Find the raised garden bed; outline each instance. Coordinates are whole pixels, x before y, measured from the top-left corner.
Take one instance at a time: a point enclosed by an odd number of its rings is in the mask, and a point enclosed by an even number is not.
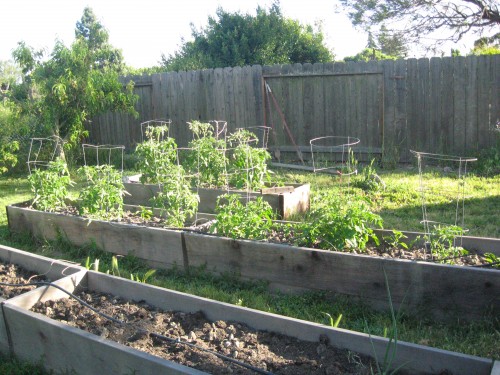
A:
[[[310,184],[288,184],[285,186],[264,188],[257,192],[248,192],[240,190],[217,189],[199,188],[194,190],[200,197],[198,211],[204,213],[214,213],[218,196],[225,194],[238,194],[243,197],[253,197],[262,196],[264,200],[268,202],[277,213],[280,218],[287,219],[298,213],[304,213],[309,209],[310,197]],[[151,206],[150,199],[154,197],[159,191],[158,185],[150,184],[143,184],[139,182],[137,176],[133,176],[128,178],[124,185],[125,189],[129,194],[124,197],[124,204],[134,205]]]
[[[93,242],[102,249],[117,254],[132,254],[157,268],[168,268],[176,265],[187,269],[203,265],[215,272],[231,272],[239,274],[243,278],[268,281],[271,287],[286,290],[324,290],[356,297],[375,308],[388,309],[388,304],[384,281],[384,270],[387,275],[392,292],[393,303],[397,306],[404,302],[404,306],[414,313],[419,312],[440,319],[459,316],[466,321],[483,316],[485,312],[500,313],[500,274],[499,270],[421,262],[311,249],[279,244],[242,240],[237,240],[185,231],[145,227],[114,222],[91,221],[78,217],[42,212],[18,206],[7,206],[10,231],[16,232],[28,231],[41,238],[54,239],[60,234],[76,245],[82,245]],[[484,239],[475,244],[476,250],[492,251],[492,247],[498,250],[499,239]]]
[[[22,251],[9,247],[0,245],[0,282],[11,284],[24,284],[38,282],[48,282],[60,279],[80,271],[80,268],[65,262],[58,261]],[[19,295],[26,293],[36,288],[36,286],[13,287],[7,286],[1,286],[0,295],[0,301],[2,302],[7,299],[14,298]],[[8,336],[6,327],[4,323],[2,310],[0,308],[0,352],[5,353],[9,353]]]
[[[201,337],[212,335],[217,352],[226,353],[228,348],[230,357],[261,366],[277,373],[313,373],[300,366],[315,366],[322,369],[320,373],[333,373],[338,364],[323,365],[323,361],[331,358],[332,352],[350,351],[351,358],[371,356],[375,353],[382,359],[390,340],[335,328],[218,302],[90,271],[83,271],[56,283],[70,292],[84,292],[83,297],[91,304],[95,299],[93,293],[112,294],[120,298],[100,297],[97,307],[107,306],[114,317],[122,320],[132,317],[132,325],[148,321],[149,325],[130,330],[128,325],[121,328],[127,337],[125,345],[108,340],[121,329],[108,324],[95,335],[29,310],[34,309],[44,313],[50,307],[49,315],[56,315],[71,320],[72,313],[62,312],[59,307],[73,305],[60,290],[50,287],[43,290],[38,289],[5,302],[3,307],[5,322],[11,332],[10,345],[13,353],[20,358],[33,361],[43,358],[45,366],[56,371],[74,371],[78,373],[182,373],[199,374],[197,370],[177,364],[130,347],[142,340],[151,340],[153,347],[161,344],[152,339],[173,333],[175,338],[202,346]],[[441,373],[490,375],[493,364],[493,360],[397,341],[397,354],[392,364],[392,368],[404,365],[404,373],[433,374]],[[286,355],[281,359],[282,363],[291,363],[299,369],[294,372],[280,371],[262,354],[282,339],[287,334],[288,345],[294,345],[300,340],[313,349],[311,354],[305,353],[297,358]],[[177,343],[168,348],[172,356],[186,358],[191,366],[204,362],[199,353]],[[87,317],[73,320],[73,324],[83,327],[105,319],[82,311]],[[232,373],[240,373],[240,366],[211,359],[218,367],[213,373],[224,373],[224,368],[232,367]],[[259,348],[256,359],[250,354],[248,358],[242,354],[246,351],[251,352],[254,345]],[[244,333],[247,327],[257,331]],[[140,301],[136,307],[131,301]],[[233,352],[238,347],[238,356]],[[126,305],[118,301],[129,301]]]

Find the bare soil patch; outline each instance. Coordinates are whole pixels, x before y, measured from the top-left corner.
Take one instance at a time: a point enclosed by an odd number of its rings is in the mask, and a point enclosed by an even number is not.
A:
[[[11,284],[26,284],[39,281],[48,281],[43,275],[36,275],[34,272],[28,271],[15,264],[0,263],[0,282]],[[4,286],[0,286],[0,298],[7,299],[11,298],[37,288],[35,286],[24,286],[18,287]]]
[[[78,296],[101,312],[121,320],[125,324],[119,324],[101,316],[72,299],[64,299],[35,304],[32,310],[94,334],[159,357],[214,374],[255,374],[253,370],[220,358],[204,350],[209,350],[245,363],[256,368],[276,374],[320,374],[324,375],[349,374],[370,374],[370,368],[376,368],[371,358],[345,350],[337,349],[330,345],[327,337],[321,337],[319,342],[307,342],[272,332],[256,331],[241,323],[222,321],[212,322],[206,319],[202,312],[192,313],[165,311],[152,307],[143,302],[137,303],[109,295],[91,292],[82,292]],[[178,340],[197,346],[192,347],[174,341]],[[161,338],[166,336],[175,342]]]

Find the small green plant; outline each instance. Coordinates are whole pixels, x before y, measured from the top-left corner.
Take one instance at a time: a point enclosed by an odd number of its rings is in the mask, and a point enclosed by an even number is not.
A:
[[[473,166],[473,171],[479,175],[488,177],[500,174],[500,139],[496,146],[482,150],[479,154],[477,162]]]
[[[73,185],[70,176],[67,165],[62,159],[59,158],[54,161],[49,162],[47,169],[36,169],[28,178],[34,197],[32,201],[32,206],[39,210],[53,212],[61,208],[66,207],[65,199],[68,197],[68,188]]]
[[[500,257],[492,253],[485,253],[484,256],[485,261],[489,263],[489,265],[490,265],[495,268],[500,268]]]
[[[429,241],[430,247],[433,257],[442,263],[454,264],[456,258],[468,254],[468,251],[461,247],[455,245],[456,238],[463,235],[464,231],[462,227],[451,225],[435,225],[433,230],[430,234],[427,239]]]
[[[405,363],[393,369],[397,353],[398,335],[398,323],[400,320],[402,311],[400,308],[397,315],[396,315],[393,304],[387,275],[384,268],[384,278],[391,316],[391,321],[392,325],[389,336],[389,340],[385,348],[384,358],[380,362],[372,340],[371,343],[376,365],[376,372],[371,367],[371,374],[384,375],[391,375],[396,374],[407,364]],[[384,337],[387,337],[387,330],[385,327],[384,332]],[[406,297],[406,293],[402,303],[403,304]],[[365,328],[368,332],[368,327]]]
[[[147,207],[143,206],[139,206],[139,215],[144,222],[145,222],[151,219],[153,215],[153,210]]]
[[[169,174],[171,169],[177,164],[177,145],[174,139],[166,136],[168,133],[168,126],[159,126],[157,127],[148,127],[146,130],[146,141],[138,144],[134,153],[138,160],[137,164],[137,168],[141,173],[141,183],[157,183],[159,176]]]
[[[110,270],[107,270],[106,274],[110,274],[110,273],[115,276],[121,277],[120,269],[119,268],[118,259],[116,256],[112,256],[111,263],[111,273]]]
[[[190,142],[188,146],[190,150],[186,157],[184,165],[190,173],[197,174],[197,186],[218,187],[227,186],[227,170],[226,143],[224,139],[217,139],[214,135],[214,127],[209,123],[202,123],[198,121],[189,122],[189,127],[193,133],[194,139]]]
[[[339,325],[342,318],[342,314],[339,314],[337,318],[337,319],[333,320],[335,319],[328,313],[324,312],[321,312],[325,315],[326,315],[329,320],[329,325],[334,328],[338,328]]]
[[[86,259],[85,264],[85,268],[88,270],[92,269],[94,271],[98,272],[99,270],[99,266],[100,260],[96,258],[93,263],[92,261],[91,263],[91,259],[89,255]]]
[[[267,150],[260,148],[253,147],[258,141],[258,137],[253,133],[247,130],[239,129],[228,138],[228,142],[232,148],[232,152],[229,162],[229,179],[230,185],[240,189],[254,190],[264,187],[265,183],[270,181],[270,173],[267,168],[267,163],[272,157]]]
[[[355,180],[354,185],[366,191],[377,191],[385,188],[385,184],[384,182],[377,173],[374,165],[375,159],[372,159],[369,165],[365,166],[362,170],[358,178]]]
[[[402,248],[407,249],[409,248],[406,242],[403,240],[409,237],[405,236],[402,232],[394,229],[392,235],[384,236],[383,239],[386,244],[391,248]]]
[[[365,249],[370,240],[374,241],[377,245],[380,243],[371,226],[377,226],[382,227],[382,220],[380,216],[370,211],[368,203],[365,198],[352,196],[343,196],[324,192],[314,196],[311,200],[311,210],[306,216],[305,221],[297,225],[297,234],[296,241],[298,245],[303,246],[325,249],[345,250],[352,251]]]
[[[154,207],[160,209],[160,214],[165,216],[165,221],[167,226],[180,227],[184,227],[186,220],[195,215],[198,209],[199,200],[199,196],[191,190],[190,183],[181,165],[176,165],[170,169],[169,173],[161,177],[160,184],[160,190],[157,194],[151,201]]]
[[[80,215],[86,215],[92,218],[105,219],[120,219],[123,215],[123,197],[126,193],[122,180],[122,176],[120,172],[114,169],[112,166],[104,164],[100,166],[85,166],[80,168],[78,172],[85,177],[88,183],[81,191],[79,195],[79,211]]]
[[[269,203],[263,200],[260,196],[245,203],[242,202],[243,197],[236,194],[226,194],[218,197],[216,208],[216,218],[215,223],[209,231],[235,239],[239,238],[261,240],[267,238],[273,226],[273,220],[277,217]]]
[[[138,273],[131,273],[130,275],[130,279],[133,281],[141,282],[142,283],[146,283],[148,279],[150,279],[156,272],[156,270],[155,269],[151,269],[142,274],[142,275]]]

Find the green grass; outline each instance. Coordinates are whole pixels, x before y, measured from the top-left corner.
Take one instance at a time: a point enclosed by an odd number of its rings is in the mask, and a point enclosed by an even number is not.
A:
[[[379,214],[384,219],[384,228],[405,231],[423,231],[422,218],[422,200],[420,190],[420,180],[417,168],[408,167],[392,171],[377,171],[386,185],[385,189],[377,191],[365,191],[353,185],[357,177],[345,178],[341,179],[337,176],[322,174],[313,175],[308,172],[301,172],[282,170],[277,170],[274,176],[279,180],[283,182],[311,183],[311,192],[328,189],[340,193],[350,191],[357,195],[366,196],[371,203],[373,211]],[[498,215],[500,211],[500,175],[493,176],[488,178],[471,175],[466,178],[465,199],[465,215],[464,220],[465,226],[469,231],[466,235],[486,237],[500,238],[500,219]],[[456,195],[441,192],[456,188],[457,182],[453,177],[446,174],[433,172],[425,175],[427,186],[438,194],[428,196],[427,209],[439,221],[448,223],[453,222],[456,209]]]
[[[41,363],[33,363],[25,361],[22,361],[14,357],[4,355],[0,355],[0,374],[9,375],[48,375],[53,373],[51,372],[47,372],[43,367]]]
[[[376,312],[363,304],[342,296],[337,296],[319,292],[310,292],[297,295],[269,292],[266,283],[240,281],[235,275],[214,276],[202,268],[185,273],[178,269],[159,271],[149,280],[151,284],[221,301],[324,324],[329,324],[324,312],[336,317],[343,314],[339,327],[382,336],[392,325],[390,313]],[[421,206],[418,190],[418,174],[412,170],[400,170],[396,172],[380,173],[387,186],[384,191],[370,193],[348,186],[345,179],[341,182],[338,177],[326,175],[278,171],[275,177],[288,182],[311,182],[313,192],[322,189],[353,190],[358,194],[363,194],[369,197],[374,209],[383,216],[386,228],[404,230],[420,230]],[[417,316],[404,314],[398,325],[399,340],[485,357],[500,359],[500,321],[498,317],[487,317],[469,323],[461,321],[459,317],[445,324],[428,319],[423,315]],[[466,222],[470,223],[471,235],[500,237],[497,213],[500,209],[500,176],[488,178],[471,178],[466,205],[467,215]],[[0,212],[0,243],[48,256],[66,259],[84,264],[88,256],[91,260],[100,259],[100,271],[111,269],[111,255],[90,246],[80,248],[71,246],[61,241],[37,243],[27,236],[11,236],[8,231],[6,214],[3,208]],[[0,207],[28,199],[30,194],[26,179],[0,177]],[[119,258],[121,277],[128,277],[131,273],[144,273],[148,268],[138,260],[132,257]],[[436,207],[442,206],[443,212],[450,207],[450,202],[433,202]],[[435,186],[441,186],[444,182],[440,177],[436,177]]]

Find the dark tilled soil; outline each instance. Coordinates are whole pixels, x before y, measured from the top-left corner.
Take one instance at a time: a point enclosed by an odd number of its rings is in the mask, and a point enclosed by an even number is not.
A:
[[[18,266],[14,264],[10,264],[0,263],[0,283],[17,284],[26,284],[31,282],[44,281],[48,280],[43,276],[36,276],[33,272],[27,271]],[[16,287],[6,286],[0,285],[0,298],[7,299],[12,298],[16,296],[24,293],[36,288],[36,286],[28,286]]]
[[[325,337],[314,343],[301,341],[293,338],[275,333],[256,331],[242,324],[223,321],[212,322],[207,320],[201,312],[196,313],[168,312],[153,308],[144,303],[135,303],[105,294],[83,292],[78,296],[100,311],[126,323],[121,325],[96,314],[73,299],[65,299],[36,304],[32,310],[100,336],[168,360],[214,374],[253,374],[257,372],[220,358],[201,349],[206,349],[275,374],[320,374],[325,375],[348,374],[370,374],[370,368],[375,366],[370,358],[351,352],[333,348]],[[180,343],[167,341],[160,336],[193,344],[201,348],[192,348]]]

